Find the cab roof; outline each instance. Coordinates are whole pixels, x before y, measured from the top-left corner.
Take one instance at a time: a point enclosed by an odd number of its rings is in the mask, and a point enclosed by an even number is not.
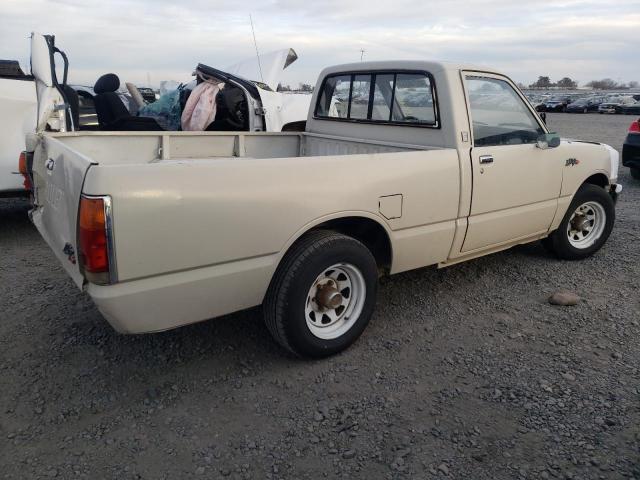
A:
[[[465,70],[476,71],[499,74],[501,73],[489,68],[476,65],[456,63],[452,62],[434,61],[406,60],[394,60],[392,61],[379,61],[351,63],[332,66],[325,68],[321,74],[322,77],[336,73],[378,70],[423,70],[433,74],[445,71],[456,71]]]

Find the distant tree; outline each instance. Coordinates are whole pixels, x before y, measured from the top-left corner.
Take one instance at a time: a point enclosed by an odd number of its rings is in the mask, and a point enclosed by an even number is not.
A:
[[[532,88],[549,88],[553,85],[552,84],[550,80],[550,77],[546,76],[539,76],[538,80],[529,86]]]
[[[518,82],[517,85],[520,90],[523,90],[527,88],[522,82]]]
[[[631,89],[638,89],[640,86],[639,82],[637,81],[631,81],[628,83],[628,87]]]
[[[587,86],[597,90],[609,90],[619,88],[619,85],[613,80],[609,78],[607,78],[600,80],[593,80],[586,84]]]
[[[312,92],[313,90],[313,86],[309,84],[301,83],[300,82],[299,90],[305,92]]]
[[[286,92],[291,91],[291,87],[288,85],[283,85],[280,83],[279,82],[277,89],[278,92]]]
[[[561,88],[566,89],[575,89],[577,86],[577,82],[568,77],[563,77],[562,79],[558,81],[556,85]]]

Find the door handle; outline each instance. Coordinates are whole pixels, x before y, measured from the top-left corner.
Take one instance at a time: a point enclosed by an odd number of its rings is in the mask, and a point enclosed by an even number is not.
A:
[[[488,164],[493,163],[494,159],[492,155],[481,155],[479,158],[479,163],[482,164]]]

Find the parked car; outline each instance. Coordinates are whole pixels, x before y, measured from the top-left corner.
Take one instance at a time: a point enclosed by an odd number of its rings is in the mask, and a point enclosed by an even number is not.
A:
[[[5,78],[25,77],[26,76],[20,66],[18,61],[14,60],[6,60],[2,59],[0,62],[0,77]]]
[[[630,125],[627,136],[623,145],[622,160],[623,166],[630,168],[630,172],[633,178],[640,180],[640,120],[636,120]]]
[[[536,98],[530,102],[534,108],[537,112],[546,112],[546,100],[542,98]]]
[[[620,113],[627,115],[640,115],[640,101],[636,101],[635,103],[631,103],[626,105],[621,105],[620,109]]]
[[[0,197],[23,196],[28,194],[25,183],[25,178],[20,174],[18,161],[20,153],[25,149],[25,136],[30,132],[34,132],[37,112],[37,106],[35,84],[33,77],[24,74],[20,68],[18,62],[12,61],[3,61],[0,77],[0,110],[2,114],[0,118]]]
[[[626,96],[621,98],[620,102],[615,106],[615,113],[618,114],[623,114],[625,109],[631,107],[635,107],[638,102],[631,96]]]
[[[156,93],[152,88],[146,87],[138,87],[138,90],[146,103],[152,103],[157,100]]]
[[[602,114],[609,114],[622,113],[622,108],[630,105],[635,104],[635,100],[629,96],[621,96],[614,99],[603,102],[598,108],[598,112]]]
[[[567,110],[567,106],[572,102],[572,98],[569,96],[555,96],[548,100],[545,104],[544,111],[549,112],[564,112]]]
[[[324,69],[317,82],[304,132],[58,132],[41,130],[28,136],[29,177],[34,184],[31,219],[77,286],[87,291],[110,324],[120,332],[137,333],[165,330],[262,304],[267,325],[274,338],[289,351],[302,356],[321,357],[342,351],[359,337],[373,314],[379,272],[397,273],[430,265],[444,267],[540,238],[559,258],[575,260],[589,257],[604,245],[613,227],[619,155],[612,147],[594,142],[562,141],[548,129],[509,78],[493,70],[424,61],[354,62]],[[49,56],[35,55],[31,60],[39,88],[39,126],[64,127],[64,118],[49,108],[60,101]],[[355,106],[353,97],[341,93],[369,89],[368,103]],[[34,35],[34,51],[54,47]]]
[[[581,98],[576,100],[570,104],[566,108],[567,113],[585,113],[598,111],[598,107],[602,102],[602,98],[596,97],[591,98]]]

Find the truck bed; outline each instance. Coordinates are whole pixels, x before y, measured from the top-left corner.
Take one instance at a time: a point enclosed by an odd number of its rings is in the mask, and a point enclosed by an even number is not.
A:
[[[264,133],[190,132],[74,132],[47,135],[50,139],[61,142],[68,147],[96,164],[105,164],[109,165],[151,163],[161,161],[243,158],[281,158],[338,155],[367,154],[422,150],[429,150],[437,147],[377,141],[364,140],[360,141],[336,136],[301,132]]]

